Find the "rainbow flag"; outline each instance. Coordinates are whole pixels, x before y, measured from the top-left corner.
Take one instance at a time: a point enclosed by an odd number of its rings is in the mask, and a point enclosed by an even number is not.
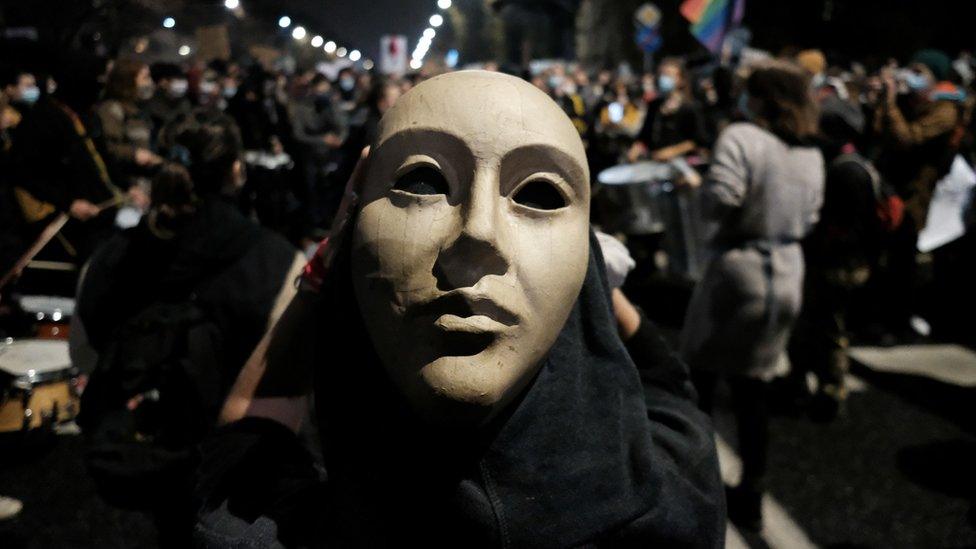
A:
[[[680,7],[681,14],[691,22],[690,32],[704,45],[714,53],[718,52],[728,31],[741,23],[744,14],[745,0],[685,0]]]

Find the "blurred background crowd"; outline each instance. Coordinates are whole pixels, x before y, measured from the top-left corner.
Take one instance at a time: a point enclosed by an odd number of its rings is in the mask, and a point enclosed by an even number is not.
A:
[[[624,244],[635,263],[621,289],[686,350],[702,327],[693,315],[718,250],[724,250],[730,219],[707,204],[709,199],[739,208],[735,224],[753,216],[773,249],[785,238],[800,244],[802,260],[766,253],[756,273],[799,278],[795,309],[778,344],[787,351],[757,372],[744,368],[729,375],[732,412],[744,468],[741,490],[728,492],[730,517],[739,526],[758,528],[770,435],[769,416],[778,412],[828,423],[849,413],[852,346],[887,347],[937,342],[972,348],[976,343],[971,314],[976,307],[976,240],[967,231],[976,220],[971,199],[976,161],[976,60],[969,51],[923,48],[895,57],[849,54],[785,45],[773,50],[749,47],[749,34],[732,23],[715,49],[706,42],[682,52],[648,46],[644,54],[619,60],[608,46],[597,63],[573,54],[573,33],[560,32],[555,16],[517,8],[518,2],[499,2],[494,15],[515,39],[492,60],[466,59],[453,48],[442,56],[425,57],[433,39],[399,71],[384,71],[381,62],[328,42],[324,58],[250,51],[206,58],[189,48],[174,55],[156,55],[137,37],[112,50],[78,48],[33,56],[4,55],[0,60],[0,275],[15,269],[20,276],[0,301],[0,336],[24,337],[51,311],[33,309],[17,297],[37,295],[71,298],[75,316],[87,315],[83,327],[71,320],[72,358],[85,375],[97,369],[97,359],[82,360],[86,346],[104,352],[122,319],[150,301],[137,295],[198,288],[199,280],[223,273],[229,264],[257,280],[232,284],[214,302],[249,301],[223,310],[242,342],[221,359],[227,370],[214,391],[225,392],[271,315],[279,291],[330,230],[346,185],[363,149],[374,141],[381,116],[418,83],[448,71],[478,68],[522,77],[551,97],[574,123],[586,147],[593,187],[592,224]],[[814,196],[777,195],[776,199],[714,194],[712,184],[730,164],[790,183],[812,173]],[[761,126],[790,146],[819,152],[806,164],[775,148],[759,148],[761,139],[728,132],[744,124]],[[715,380],[706,367],[694,374],[703,407],[711,410]],[[548,30],[546,47],[533,49],[515,38],[541,23]],[[273,21],[298,41],[326,42],[284,17]],[[133,262],[100,250],[127,245],[145,250]],[[17,263],[37,241],[48,242],[25,266]]]

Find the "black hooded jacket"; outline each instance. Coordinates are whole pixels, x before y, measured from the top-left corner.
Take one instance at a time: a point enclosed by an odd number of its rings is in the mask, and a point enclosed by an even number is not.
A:
[[[209,546],[264,546],[270,529],[287,546],[379,546],[400,545],[486,547],[564,547],[599,546],[720,547],[724,542],[724,501],[710,421],[697,410],[686,368],[670,351],[647,319],[627,347],[620,341],[613,318],[602,258],[596,238],[591,238],[591,255],[584,285],[570,316],[533,383],[493,424],[476,432],[435,431],[419,423],[385,377],[358,314],[351,291],[336,291],[330,300],[333,321],[326,321],[328,336],[319,341],[331,351],[319,363],[315,391],[327,480],[319,483],[310,458],[287,429],[266,420],[246,419],[224,429],[205,446],[201,494],[206,502],[198,532]]]

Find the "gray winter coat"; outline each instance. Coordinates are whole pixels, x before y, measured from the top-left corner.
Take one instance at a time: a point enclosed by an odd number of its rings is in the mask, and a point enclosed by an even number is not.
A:
[[[681,354],[692,368],[767,379],[783,374],[788,366],[784,354],[792,326],[800,310],[804,267],[800,241],[817,221],[823,198],[825,171],[822,155],[817,148],[789,145],[771,133],[752,123],[737,123],[728,127],[719,137],[711,169],[703,190],[703,208],[707,220],[716,226],[708,246],[711,256],[704,276],[696,288],[688,311],[682,336]]]

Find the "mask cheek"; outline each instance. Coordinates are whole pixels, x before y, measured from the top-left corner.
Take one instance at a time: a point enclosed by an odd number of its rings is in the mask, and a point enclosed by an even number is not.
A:
[[[361,274],[368,279],[383,280],[388,290],[397,294],[431,288],[437,283],[432,271],[442,242],[446,240],[453,224],[450,207],[446,204],[415,204],[396,205],[393,200],[382,198],[367,205],[360,213],[355,232],[354,243]]]
[[[535,220],[520,227],[513,228],[512,234],[517,244],[514,248],[517,252],[512,262],[516,267],[520,284],[528,302],[528,318],[530,322],[526,326],[533,340],[548,347],[555,339],[576,300],[583,283],[588,259],[588,225],[583,215],[573,215],[558,220]]]

